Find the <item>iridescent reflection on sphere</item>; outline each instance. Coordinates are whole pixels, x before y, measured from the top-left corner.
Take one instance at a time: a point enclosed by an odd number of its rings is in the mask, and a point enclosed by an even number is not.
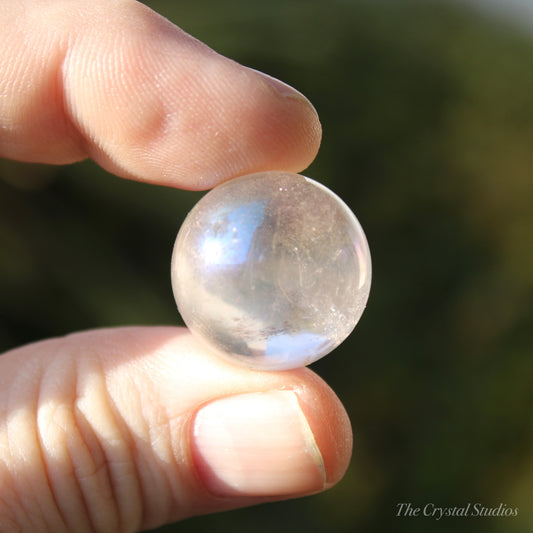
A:
[[[364,310],[370,289],[371,263],[367,241],[358,221],[348,207],[326,187],[308,178],[287,172],[265,172],[238,178],[220,185],[204,196],[189,214],[179,232],[174,249],[171,269],[173,290],[182,318],[193,333],[222,356],[251,368],[266,370],[283,370],[307,365],[329,353],[350,334]]]

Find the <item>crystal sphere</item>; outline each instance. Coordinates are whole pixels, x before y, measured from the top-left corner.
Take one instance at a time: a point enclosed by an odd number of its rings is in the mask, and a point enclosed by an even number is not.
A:
[[[365,235],[355,216],[342,200],[323,185],[303,176],[286,172],[263,172],[231,180],[218,186],[206,194],[189,213],[178,234],[173,252],[171,270],[173,290],[180,314],[192,333],[223,357],[251,368],[263,370],[283,370],[304,366],[328,354],[350,334],[364,310],[369,294],[371,278],[371,258]]]

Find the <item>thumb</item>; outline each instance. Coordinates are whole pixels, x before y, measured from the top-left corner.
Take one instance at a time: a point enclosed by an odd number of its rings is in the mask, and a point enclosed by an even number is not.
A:
[[[33,344],[4,354],[0,359],[0,531],[138,531],[195,515],[322,491],[343,477],[351,452],[351,429],[345,412],[331,389],[307,368],[283,372],[255,372],[232,365],[205,352],[185,329],[175,328],[126,328],[91,331]]]

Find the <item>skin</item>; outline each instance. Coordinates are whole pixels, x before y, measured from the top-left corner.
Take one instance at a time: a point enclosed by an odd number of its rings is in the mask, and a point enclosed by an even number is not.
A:
[[[312,493],[331,487],[343,476],[351,456],[352,434],[347,414],[332,390],[308,368],[284,372],[257,372],[234,366],[212,355],[182,328],[153,327],[89,331],[21,347],[0,356],[0,531],[139,531],[196,515]],[[22,161],[65,164],[89,158],[119,177],[184,189],[204,189],[243,174],[272,169],[300,172],[315,158],[322,131],[315,110],[302,95],[278,81],[224,58],[141,4],[128,0],[0,0],[0,156]],[[272,452],[260,465],[273,473],[272,489],[228,487],[213,476],[205,459],[210,452],[198,435],[198,412],[218,399],[272,391],[292,391],[306,423],[318,453],[322,479],[314,475],[299,482],[284,473],[273,435]],[[225,402],[224,413],[231,419],[233,402]],[[215,469],[226,459],[216,458]]]

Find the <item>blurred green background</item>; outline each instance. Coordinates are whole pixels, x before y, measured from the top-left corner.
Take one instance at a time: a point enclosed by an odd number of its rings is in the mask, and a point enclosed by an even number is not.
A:
[[[314,364],[313,369],[332,385],[346,406],[355,430],[355,453],[345,479],[327,494],[193,519],[157,531],[366,532],[484,531],[517,533],[533,531],[533,41],[525,32],[452,2],[329,0],[159,0],[146,3],[226,56],[280,78],[304,92],[316,106],[324,127],[323,145],[317,159],[305,174],[328,185],[350,205],[365,229],[373,256],[373,286],[368,307],[353,335],[335,353]],[[173,324],[179,321],[169,283],[170,252],[180,223],[201,194],[165,189],[113,178],[89,162],[63,167],[28,165],[2,160],[0,164],[0,349],[75,330],[129,324]],[[449,507],[476,503],[495,508],[501,503],[519,508],[518,518],[412,519],[395,517],[398,502]]]

